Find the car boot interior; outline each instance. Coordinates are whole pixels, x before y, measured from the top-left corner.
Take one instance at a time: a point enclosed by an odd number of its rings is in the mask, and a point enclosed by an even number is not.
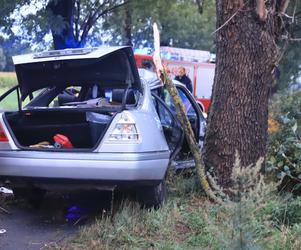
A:
[[[47,142],[51,145],[55,144],[53,137],[58,134],[60,134],[68,138],[74,148],[92,149],[104,133],[108,125],[112,119],[112,114],[107,113],[103,114],[94,112],[80,111],[53,111],[49,112],[45,111],[35,112],[28,111],[24,112],[6,113],[6,120],[16,139],[20,146],[27,147],[43,142]]]

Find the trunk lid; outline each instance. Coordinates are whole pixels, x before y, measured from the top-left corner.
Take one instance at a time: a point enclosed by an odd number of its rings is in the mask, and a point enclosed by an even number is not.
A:
[[[132,49],[129,47],[112,47],[108,48],[93,48],[71,49],[48,51],[37,53],[18,56],[14,56],[13,59],[23,101],[30,93],[42,88],[54,86],[61,86],[82,84],[100,83],[104,86],[120,88],[126,88],[130,87],[141,91],[142,89]]]

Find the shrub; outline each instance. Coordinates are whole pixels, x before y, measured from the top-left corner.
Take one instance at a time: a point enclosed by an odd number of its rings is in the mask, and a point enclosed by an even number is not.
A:
[[[301,142],[300,138],[301,124],[301,91],[296,91],[298,92],[285,93],[274,98],[270,107],[269,138],[267,161],[266,170],[274,174],[274,176],[281,180],[281,187],[296,192],[301,191]]]

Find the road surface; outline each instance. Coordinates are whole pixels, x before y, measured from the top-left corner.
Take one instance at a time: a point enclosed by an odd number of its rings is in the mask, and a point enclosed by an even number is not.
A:
[[[110,210],[111,198],[111,194],[107,192],[87,192],[70,196],[65,196],[57,194],[53,194],[47,195],[40,209],[34,209],[26,202],[21,200],[10,202],[5,207],[11,214],[0,213],[0,229],[5,229],[6,233],[0,234],[0,249],[11,250],[27,250],[46,249],[55,244],[59,244],[64,241],[76,236],[80,226],[90,223],[95,217],[106,211]]]

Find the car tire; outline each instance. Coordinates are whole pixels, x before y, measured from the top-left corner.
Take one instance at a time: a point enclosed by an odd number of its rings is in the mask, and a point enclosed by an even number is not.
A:
[[[136,197],[142,208],[153,208],[157,209],[162,206],[162,204],[166,201],[167,197],[167,189],[165,181],[163,179],[158,185],[154,186],[146,186],[138,187],[136,190]]]

